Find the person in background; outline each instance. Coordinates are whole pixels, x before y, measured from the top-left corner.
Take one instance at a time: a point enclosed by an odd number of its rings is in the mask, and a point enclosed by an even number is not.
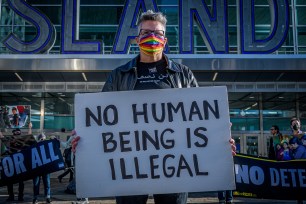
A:
[[[280,144],[283,139],[283,137],[279,130],[279,127],[276,125],[272,125],[270,129],[271,136],[270,139],[269,154],[268,158],[274,160],[276,159],[277,145],[278,144]]]
[[[283,159],[283,151],[284,151],[282,146],[280,145],[282,144],[277,144],[276,147],[276,160],[278,161],[282,161]]]
[[[37,204],[38,202],[38,198],[40,187],[40,182],[42,177],[44,188],[44,194],[46,198],[46,203],[51,203],[51,196],[50,179],[50,175],[49,173],[41,176],[38,176],[33,179],[33,194],[34,192],[33,199],[33,204]],[[46,136],[42,133],[37,136],[37,140],[38,142],[42,142],[42,141],[46,140]]]
[[[287,161],[292,159],[292,154],[290,149],[289,148],[288,142],[287,141],[283,141],[282,144],[283,148],[283,152],[281,153],[283,161]]]
[[[18,184],[19,184],[18,191],[18,201],[24,201],[24,183],[23,181],[19,181]],[[15,200],[13,185],[14,184],[9,184],[8,186],[7,184],[7,189],[9,197],[8,197],[6,201],[9,202],[11,202]],[[12,132],[13,136],[12,137],[23,134],[19,128],[15,128],[17,129],[13,129]],[[16,153],[18,148],[12,148],[14,147],[10,148],[9,152],[14,153]],[[32,127],[32,123],[29,123],[29,129],[28,134],[32,134],[32,130],[31,132]]]
[[[219,191],[218,193],[218,197],[219,203],[226,204],[233,203],[233,194],[232,190],[227,190],[225,191]]]
[[[292,118],[291,118],[290,122],[290,126],[293,134],[291,135],[294,137],[298,137],[296,138],[301,139],[302,136],[306,134],[305,133],[301,131],[301,123],[299,119],[295,117],[294,117]]]
[[[298,137],[294,137],[290,139],[289,144],[291,145],[292,149],[293,159],[306,159],[306,149],[301,143],[301,142]],[[297,200],[297,203],[299,204],[303,204],[303,200]]]
[[[294,137],[290,139],[289,144],[291,145],[292,149],[293,158],[296,159],[306,159],[306,148],[304,147],[299,139],[300,138]]]
[[[60,143],[61,145],[64,149],[63,157],[67,166],[67,167],[63,173],[58,176],[58,179],[61,184],[62,179],[68,174],[70,174],[69,178],[69,182],[71,182],[73,179],[73,174],[74,176],[73,169],[72,171],[73,165],[74,155],[72,154],[71,147],[71,142],[72,140],[75,136],[75,132],[73,129],[71,136],[67,136],[67,141],[65,142],[61,141]],[[61,130],[64,134],[65,131],[66,133],[65,128],[63,128]]]

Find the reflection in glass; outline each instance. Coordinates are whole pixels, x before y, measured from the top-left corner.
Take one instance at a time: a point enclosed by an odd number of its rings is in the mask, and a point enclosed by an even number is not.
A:
[[[250,155],[257,156],[258,154],[258,137],[254,136],[247,136],[246,139],[247,154]]]

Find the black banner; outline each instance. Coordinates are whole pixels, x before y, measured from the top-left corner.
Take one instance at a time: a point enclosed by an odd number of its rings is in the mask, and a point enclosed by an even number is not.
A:
[[[234,192],[234,196],[248,197],[269,199],[298,200],[306,200],[306,160],[276,161],[255,157],[245,155],[237,154],[234,158],[235,167],[236,185],[236,191]]]
[[[25,149],[19,152],[7,156],[2,158],[0,165],[1,176],[0,181],[0,186],[4,186],[10,183],[16,183],[21,180],[26,180],[34,178],[36,176],[42,175],[64,169],[64,164],[62,156],[60,149],[60,144],[58,140],[52,139],[54,140],[47,140],[40,142]]]

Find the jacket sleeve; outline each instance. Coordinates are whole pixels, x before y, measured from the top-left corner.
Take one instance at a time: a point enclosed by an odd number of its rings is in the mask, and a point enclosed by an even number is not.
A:
[[[188,68],[187,67],[188,71],[188,77],[189,81],[188,79],[189,83],[189,86],[192,87],[199,87],[198,83],[194,75],[193,76],[193,72]]]
[[[199,86],[197,81],[193,73],[189,68],[190,67],[188,67],[184,65],[182,65],[182,69],[184,77],[185,78],[181,80],[184,81],[184,87],[190,88],[191,87],[197,87]]]
[[[117,90],[115,88],[114,80],[115,78],[116,73],[115,75],[115,70],[113,70],[109,75],[102,89],[102,92],[109,92]]]

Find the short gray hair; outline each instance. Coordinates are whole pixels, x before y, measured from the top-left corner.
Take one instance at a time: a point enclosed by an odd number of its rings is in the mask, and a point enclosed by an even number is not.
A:
[[[147,11],[142,13],[139,19],[137,24],[138,28],[138,32],[140,32],[141,27],[140,29],[141,24],[145,21],[157,21],[161,23],[164,27],[165,31],[166,29],[166,25],[167,21],[166,17],[163,13],[159,12],[155,12],[151,10],[147,10]]]

